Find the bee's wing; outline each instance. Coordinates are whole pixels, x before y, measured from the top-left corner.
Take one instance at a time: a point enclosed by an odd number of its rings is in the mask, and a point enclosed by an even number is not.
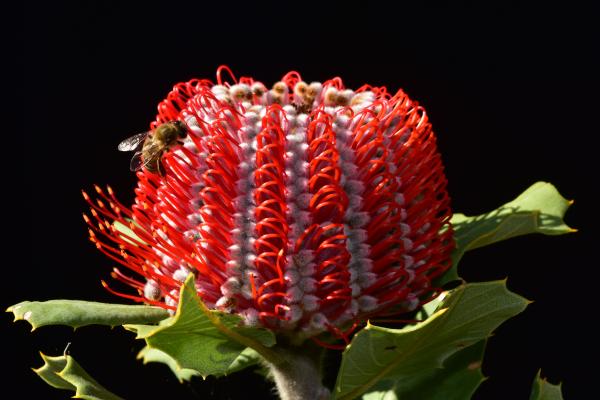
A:
[[[148,134],[148,132],[143,132],[132,136],[122,141],[118,146],[118,151],[132,151],[137,150],[144,141]]]
[[[153,159],[160,156],[162,151],[164,147],[160,144],[152,143],[144,149],[145,154],[146,152],[146,157],[150,159]]]
[[[130,164],[130,171],[138,171],[143,167],[147,167],[150,163],[155,162],[160,159],[161,147],[160,145],[153,144],[141,151],[137,151],[132,158]]]
[[[137,171],[141,169],[144,165],[145,164],[143,160],[142,153],[142,151],[137,151],[133,156],[130,162],[130,170],[133,171]]]

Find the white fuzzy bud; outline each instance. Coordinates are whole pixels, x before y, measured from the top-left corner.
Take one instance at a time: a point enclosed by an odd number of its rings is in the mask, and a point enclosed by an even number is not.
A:
[[[192,272],[186,268],[182,267],[174,272],[172,278],[173,276],[173,279],[184,283],[190,273]]]
[[[291,286],[286,292],[286,297],[290,303],[296,303],[300,301],[303,297],[304,296],[304,292],[297,286]]]
[[[293,269],[288,269],[284,274],[284,278],[290,285],[294,285],[300,281],[300,274],[297,270]]]
[[[222,294],[227,297],[231,297],[236,294],[240,293],[241,284],[240,280],[238,278],[234,277],[230,277],[221,285],[220,289]]]
[[[317,296],[311,295],[305,295],[302,299],[302,305],[305,311],[310,312],[316,311],[319,308],[320,300]]]
[[[247,309],[240,312],[240,316],[241,316],[245,325],[249,327],[257,327],[260,325],[259,318],[259,313],[256,309],[252,308]]]
[[[294,263],[297,267],[305,266],[313,261],[315,256],[313,250],[304,249],[293,255]]]
[[[325,330],[328,322],[327,318],[324,314],[320,313],[316,313],[311,317],[310,322],[310,326],[314,329],[318,331]]]
[[[300,281],[299,286],[300,288],[306,292],[310,293],[314,292],[317,288],[318,284],[316,280],[312,278],[306,277]]]
[[[361,311],[364,312],[368,312],[373,311],[376,307],[377,309],[378,302],[376,298],[372,296],[365,295],[358,298],[358,303]]]
[[[145,285],[144,288],[144,296],[148,299],[154,301],[159,301],[162,297],[162,292],[157,282],[153,280],[148,280]]]

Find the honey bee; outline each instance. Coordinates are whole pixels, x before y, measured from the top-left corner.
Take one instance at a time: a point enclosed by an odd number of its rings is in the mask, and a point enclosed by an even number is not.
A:
[[[188,130],[187,126],[181,121],[172,121],[161,124],[153,130],[140,133],[123,140],[118,146],[118,150],[123,151],[135,151],[130,163],[130,171],[137,171],[144,167],[150,172],[164,175],[164,169],[162,165],[162,158],[163,154],[176,144],[183,144],[182,140],[186,137]]]

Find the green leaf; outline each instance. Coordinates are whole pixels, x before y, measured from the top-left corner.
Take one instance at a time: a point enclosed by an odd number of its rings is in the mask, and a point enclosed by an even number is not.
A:
[[[496,327],[509,318],[523,311],[527,304],[527,300],[507,290],[505,281],[465,284],[453,290],[445,297],[441,306],[430,318],[421,323],[400,329],[383,328],[369,324],[355,336],[342,355],[342,361],[335,388],[335,398],[347,400],[356,398],[367,392],[382,380],[394,380],[403,392],[409,393],[423,383],[436,369],[443,368],[449,357],[464,348],[487,338]]]
[[[544,182],[537,182],[530,187],[514,200],[490,212],[476,216],[468,216],[458,213],[454,214],[451,219],[456,247],[453,253],[453,266],[442,278],[438,284],[442,285],[458,278],[457,265],[465,252],[474,249],[517,236],[533,233],[540,233],[548,235],[558,235],[577,231],[565,224],[563,218],[568,208],[574,202],[564,199],[552,184]]]
[[[130,227],[124,224],[119,221],[114,221],[113,225],[116,230],[120,235],[119,236],[124,240],[132,244],[137,246],[139,244],[136,241],[143,244],[147,243],[139,237]],[[129,223],[135,225],[135,221],[128,219]]]
[[[456,352],[445,361],[443,368],[424,373],[422,379],[407,388],[402,381],[386,380],[379,382],[370,392],[363,396],[361,400],[404,400],[417,399],[440,400],[469,400],[477,388],[484,379],[481,369],[481,365],[486,343],[485,339]]]
[[[66,355],[55,357],[50,357],[40,353],[41,356],[44,361],[44,365],[33,371],[51,386],[60,389],[75,391],[75,398],[90,400],[119,400],[121,398],[109,392],[97,382],[70,356]]]
[[[210,375],[220,376],[240,368],[245,362],[239,358],[247,347],[251,347],[263,356],[276,358],[268,348],[275,344],[275,336],[271,331],[264,329],[242,327],[240,316],[227,314],[208,310],[197,295],[194,282],[194,277],[190,275],[181,289],[179,305],[176,313],[173,317],[161,322],[158,326],[134,325],[125,325],[126,329],[136,332],[138,339],[145,339],[149,348],[157,349],[171,357],[176,371],[187,369],[196,371],[203,377]]]
[[[242,370],[249,367],[259,364],[262,358],[256,351],[251,348],[247,347],[240,354],[234,361],[230,366],[226,373],[228,375]]]
[[[159,362],[167,365],[176,376],[180,382],[189,381],[195,376],[200,376],[200,372],[190,369],[180,368],[175,360],[171,356],[160,350],[146,346],[138,353],[138,359],[142,359],[144,364],[151,362]],[[254,366],[260,362],[261,358],[257,352],[250,348],[245,348],[235,359],[223,375],[228,375],[242,370],[248,367]]]
[[[15,320],[25,320],[32,325],[32,331],[42,326],[49,325],[66,325],[74,328],[94,324],[114,326],[126,324],[138,324],[155,323],[170,316],[167,311],[158,307],[139,305],[110,304],[75,300],[51,300],[42,302],[35,302],[25,301],[10,307],[5,311],[14,313]]]
[[[442,295],[436,297],[432,300],[429,301],[420,308],[417,312],[415,316],[416,320],[424,321],[434,314],[438,310],[443,307],[443,302],[448,292],[440,294]]]
[[[44,361],[44,365],[37,369],[32,370],[37,374],[47,383],[54,388],[70,390],[76,390],[75,386],[61,378],[61,377],[56,374],[64,369],[67,363],[67,359],[65,356],[51,357],[47,356],[40,352],[40,355]]]
[[[563,400],[562,393],[561,384],[556,385],[548,383],[546,379],[541,378],[541,371],[538,371],[533,383],[532,390],[529,400]]]
[[[144,364],[151,362],[156,362],[166,364],[182,384],[185,381],[190,381],[192,377],[201,375],[197,371],[190,369],[180,368],[174,359],[164,352],[155,348],[145,346],[138,354],[137,358],[142,359]]]

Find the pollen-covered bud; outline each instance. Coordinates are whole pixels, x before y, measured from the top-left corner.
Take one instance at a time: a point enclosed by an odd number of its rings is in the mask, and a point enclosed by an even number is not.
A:
[[[261,98],[267,91],[267,87],[266,89],[265,85],[260,82],[256,82],[252,84],[251,89],[253,95],[259,98]]]
[[[273,104],[273,103],[282,105],[287,104],[289,95],[289,91],[288,87],[285,83],[280,81],[274,84],[272,88],[268,93],[268,99],[269,103]]]
[[[305,102],[307,96],[308,86],[305,81],[299,81],[294,87],[294,100],[297,102]]]
[[[248,101],[252,101],[252,92],[251,88],[247,85],[243,84],[235,84],[237,85],[232,85],[229,89],[230,96],[232,100],[237,102]]]
[[[312,82],[307,89],[305,95],[307,99],[311,104],[318,98],[321,93],[322,89],[322,84],[319,82]]]
[[[325,91],[324,100],[324,104],[327,106],[333,106],[337,105],[338,90],[334,87],[330,87]]]
[[[299,112],[306,113],[310,112],[312,109],[315,101],[319,95],[321,91],[322,85],[318,82],[314,82],[309,85],[303,81],[298,81],[294,87],[294,100],[296,107]]]
[[[350,106],[356,111],[360,111],[376,100],[376,97],[374,93],[370,91],[364,91],[366,92],[361,92],[354,95],[350,102]]]
[[[288,87],[285,82],[284,82],[281,81],[274,84],[272,89],[273,91],[274,92],[278,94],[283,94],[288,93],[289,90]]]
[[[344,90],[339,92],[338,93],[336,99],[336,105],[341,106],[345,106],[349,105],[355,93],[351,90]]]

